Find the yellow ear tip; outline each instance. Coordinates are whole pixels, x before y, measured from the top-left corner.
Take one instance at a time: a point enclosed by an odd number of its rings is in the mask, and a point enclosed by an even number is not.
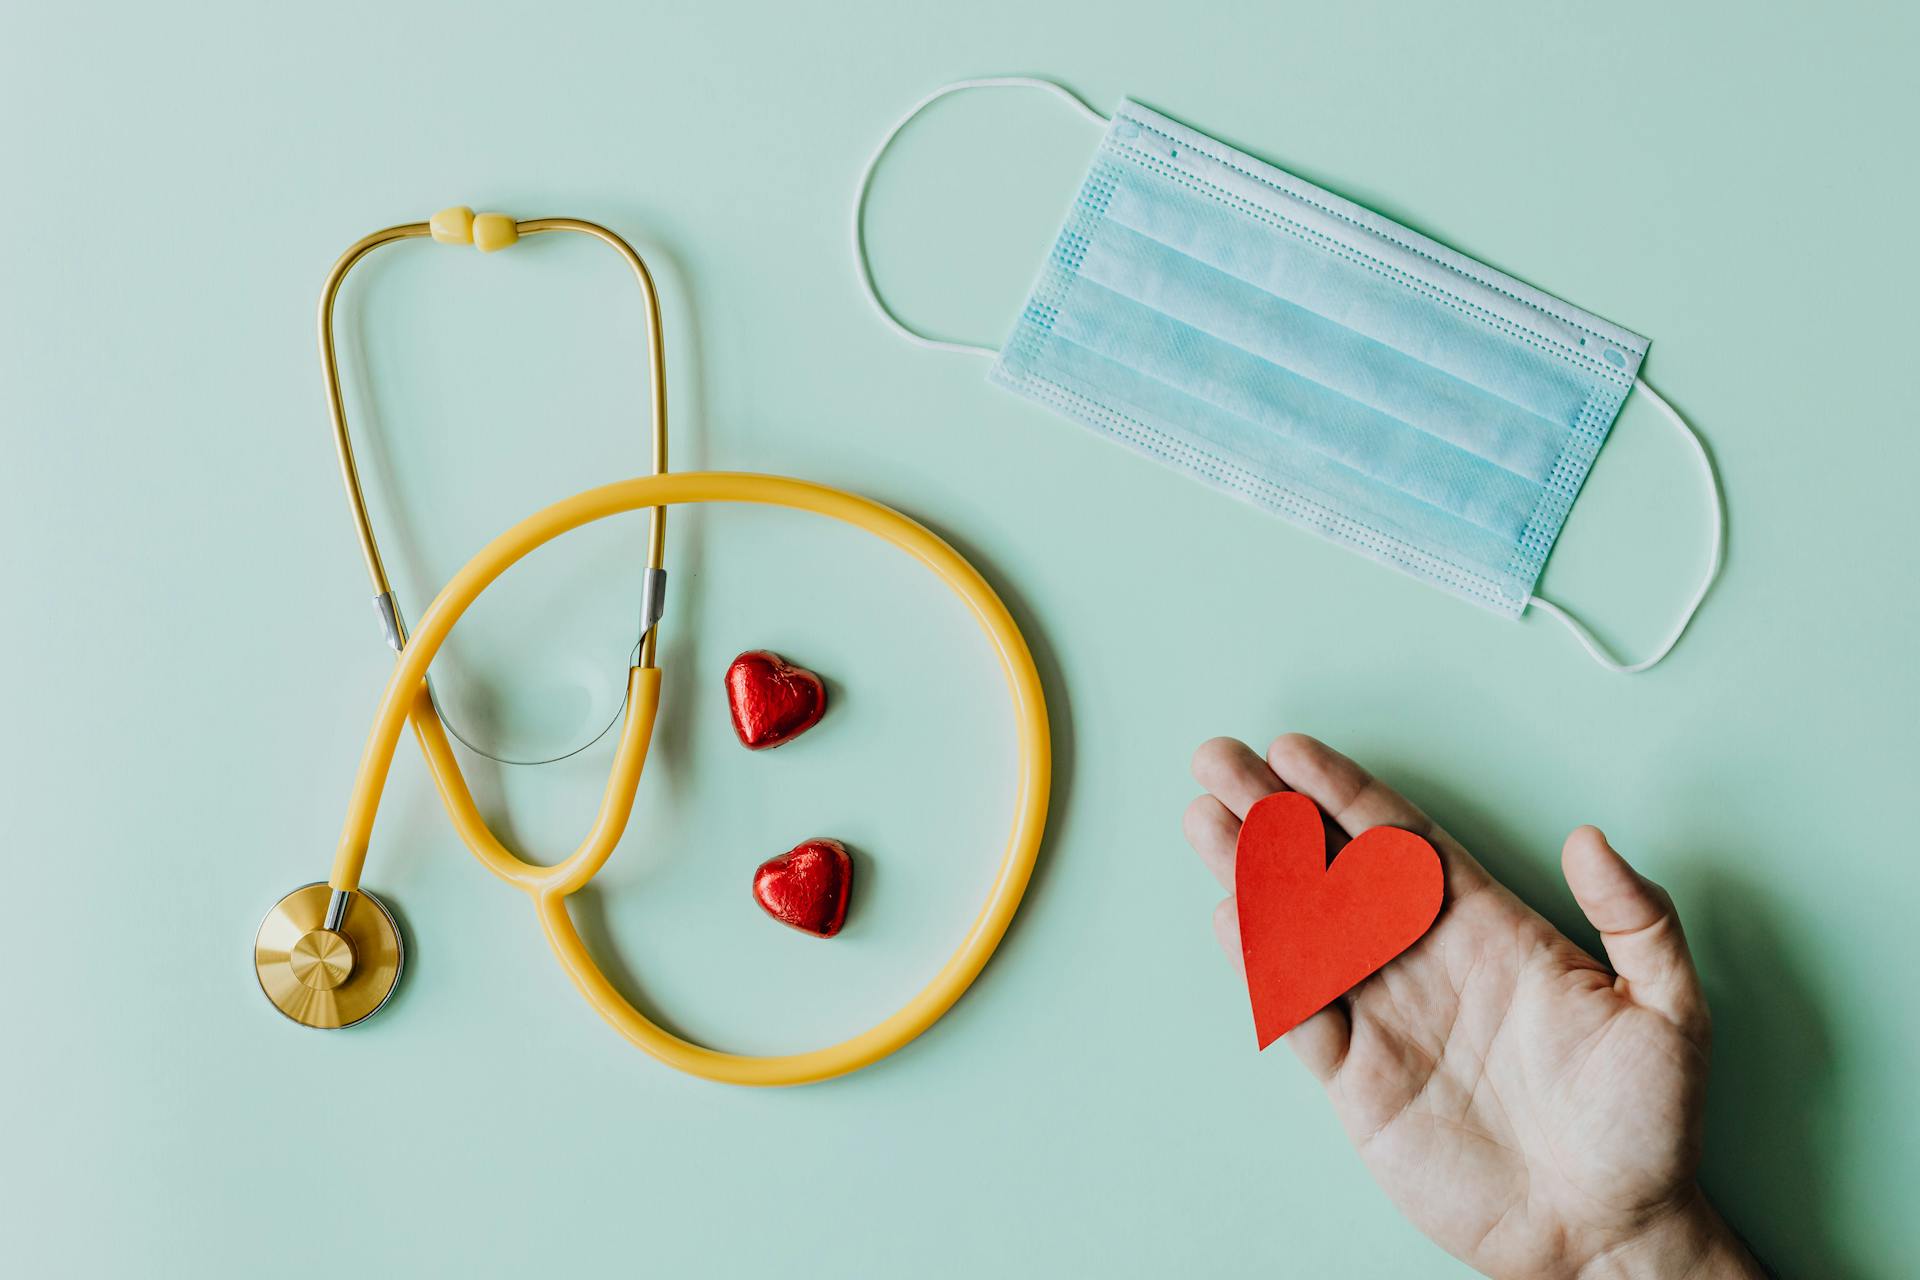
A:
[[[468,244],[473,242],[474,215],[471,209],[465,206],[454,206],[437,212],[431,217],[429,225],[432,238],[440,243],[453,244]]]
[[[482,252],[492,252],[506,247],[516,242],[518,238],[517,222],[507,215],[496,213],[483,213],[472,217],[471,231],[472,241]]]

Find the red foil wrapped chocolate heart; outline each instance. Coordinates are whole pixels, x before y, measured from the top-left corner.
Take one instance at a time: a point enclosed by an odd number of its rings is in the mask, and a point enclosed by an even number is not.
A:
[[[795,929],[823,938],[835,936],[844,924],[852,882],[852,859],[838,840],[819,838],[804,842],[788,852],[763,862],[756,870],[753,883],[754,899],[771,917]]]
[[[819,721],[826,707],[826,687],[815,673],[789,663],[773,652],[757,650],[740,653],[726,670],[725,681],[734,728],[742,744],[753,750],[769,749],[791,740]]]

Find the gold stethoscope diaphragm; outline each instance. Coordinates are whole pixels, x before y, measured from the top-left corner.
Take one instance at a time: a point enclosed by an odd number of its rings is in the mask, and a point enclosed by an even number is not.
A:
[[[336,260],[318,308],[320,351],[337,452],[384,637],[396,656],[359,766],[329,881],[296,889],[270,910],[255,941],[255,968],[262,989],[277,1009],[301,1025],[338,1029],[364,1019],[383,1006],[399,978],[404,948],[391,914],[359,885],[375,820],[399,738],[410,724],[456,834],[489,872],[529,895],[544,936],[574,986],[601,1017],[633,1044],[678,1070],[726,1083],[775,1087],[821,1080],[859,1069],[899,1049],[938,1020],[979,974],[1004,935],[1029,882],[1044,829],[1051,782],[1051,752],[1044,695],[1030,651],[1005,604],[965,558],[924,526],[868,498],[791,477],[721,472],[667,473],[665,374],[660,310],[652,279],[641,257],[618,235],[593,223],[563,217],[522,221],[458,208],[366,236]],[[565,901],[596,876],[626,831],[658,711],[662,675],[654,659],[665,600],[665,508],[692,503],[746,503],[805,512],[863,529],[906,553],[954,591],[993,648],[1009,692],[1020,749],[1011,831],[986,900],[954,951],[923,989],[882,1021],[843,1042],[796,1053],[755,1057],[715,1050],[675,1036],[643,1014],[604,976],[572,921]],[[384,569],[355,466],[335,352],[332,311],[343,280],[354,265],[379,245],[423,237],[496,251],[530,234],[580,232],[611,246],[631,268],[646,305],[652,474],[604,485],[552,504],[499,534],[449,580],[409,634]],[[627,697],[599,815],[574,853],[548,866],[526,862],[499,839],[474,801],[428,684],[428,668],[462,614],[499,575],[538,547],[588,523],[644,509],[649,523],[640,612],[641,635],[627,676]]]
[[[350,1026],[380,1010],[395,989],[404,963],[404,945],[396,923],[383,904],[363,890],[352,895],[341,919],[330,929],[326,920],[331,891],[324,881],[293,890],[274,905],[263,920],[255,938],[254,963],[261,990],[279,1011],[304,1026],[328,1030]]]

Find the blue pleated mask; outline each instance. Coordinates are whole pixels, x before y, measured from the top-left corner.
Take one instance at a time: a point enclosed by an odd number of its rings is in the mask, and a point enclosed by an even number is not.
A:
[[[1639,387],[1694,444],[1711,488],[1714,476],[1704,448],[1672,409],[1638,378],[1648,340],[1129,100],[1107,121],[1053,83],[1012,77],[949,85],[914,106],[872,156],[855,209],[856,253],[870,299],[892,326],[922,346],[994,355],[992,382],[1333,541],[1511,618],[1535,604],[1568,625],[1598,662],[1618,671],[1642,670],[1666,656],[1703,598],[1720,563],[1720,511],[1715,487],[1712,566],[1683,618],[1657,653],[1636,663],[1616,662],[1570,614],[1534,593],[1538,577],[1596,456],[1629,393]],[[871,287],[859,213],[874,166],[899,128],[945,92],[1002,85],[1047,88],[1106,126],[1091,166],[1008,341],[999,350],[931,339],[903,326]]]

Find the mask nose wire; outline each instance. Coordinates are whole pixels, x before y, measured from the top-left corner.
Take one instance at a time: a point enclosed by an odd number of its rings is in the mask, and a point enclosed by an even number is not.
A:
[[[865,297],[881,320],[900,337],[925,349],[994,358],[998,355],[997,347],[939,339],[910,327],[897,316],[879,294],[874,279],[864,235],[864,211],[869,190],[878,165],[895,138],[918,115],[937,100],[952,94],[975,89],[1027,88],[1045,91],[1064,101],[1092,123],[1103,127],[1110,121],[1064,85],[1046,79],[1023,76],[994,76],[959,80],[937,88],[920,99],[892,125],[868,159],[858,181],[851,221],[853,258]]]
[[[1668,655],[1686,631],[1720,573],[1724,560],[1724,535],[1725,521],[1722,490],[1712,460],[1700,436],[1662,396],[1643,380],[1635,378],[1634,388],[1648,397],[1669,423],[1691,443],[1705,483],[1712,517],[1712,537],[1708,564],[1704,575],[1675,626],[1654,654],[1629,664],[1613,657],[1582,622],[1562,607],[1538,595],[1529,596],[1529,605],[1538,607],[1565,626],[1595,662],[1610,672],[1633,675],[1653,667]]]

